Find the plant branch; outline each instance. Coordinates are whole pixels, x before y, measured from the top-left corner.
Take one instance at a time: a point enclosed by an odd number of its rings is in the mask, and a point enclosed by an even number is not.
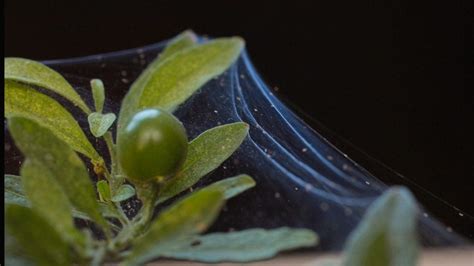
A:
[[[105,141],[110,155],[111,165],[111,175],[110,184],[112,195],[114,195],[118,188],[123,184],[124,178],[119,171],[117,160],[115,144],[114,144],[112,132],[108,131],[103,137]]]
[[[109,245],[109,249],[116,251],[125,248],[129,245],[131,240],[143,233],[148,227],[153,216],[154,210],[154,203],[158,195],[159,187],[158,183],[137,183],[133,185],[135,185],[137,192],[137,197],[141,200],[143,205],[139,212],[134,218],[129,225],[123,228],[116,237]]]
[[[99,246],[92,259],[91,266],[100,266],[102,263],[105,257],[106,253],[107,250],[105,245],[100,245],[102,246]]]
[[[112,181],[112,176],[106,166],[104,166],[103,169],[103,175],[105,176],[106,180],[109,180],[107,181],[112,182],[111,179]]]
[[[119,202],[117,202],[113,203],[114,207],[113,207],[115,210],[118,216],[117,218],[119,219],[124,226],[130,224],[130,221],[128,217],[124,212]]]
[[[116,160],[115,145],[113,141],[113,137],[111,132],[109,130],[103,137],[106,143],[110,157],[111,163],[111,170],[113,176],[116,172]]]

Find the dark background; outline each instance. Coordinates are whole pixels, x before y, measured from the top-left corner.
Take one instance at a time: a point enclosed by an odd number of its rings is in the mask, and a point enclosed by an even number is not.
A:
[[[271,86],[278,87],[281,96],[307,117],[308,121],[315,119],[358,148],[455,206],[473,215],[474,146],[472,124],[474,120],[472,98],[468,97],[468,82],[472,77],[472,48],[465,43],[472,33],[469,7],[458,1],[423,2],[417,1],[289,1],[285,2],[269,1],[132,1],[122,4],[116,2],[98,1],[91,3],[84,1],[34,1],[6,0],[5,5],[5,56],[19,56],[38,60],[75,57],[143,46],[171,37],[183,30],[190,28],[199,33],[214,36],[240,35],[246,39],[248,50],[257,68]]]

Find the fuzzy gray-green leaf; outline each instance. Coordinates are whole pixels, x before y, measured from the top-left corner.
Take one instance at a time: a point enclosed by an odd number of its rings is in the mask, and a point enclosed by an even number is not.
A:
[[[232,198],[249,189],[255,186],[256,183],[254,179],[247,175],[244,174],[224,179],[213,183],[201,189],[204,190],[217,190],[223,192],[225,200]],[[158,204],[168,199],[168,198],[161,197],[157,203]]]
[[[202,189],[215,189],[222,192],[226,200],[236,196],[241,193],[255,186],[256,183],[254,179],[247,175],[244,174],[233,177],[224,179],[213,183]]]
[[[406,188],[392,188],[387,191],[370,206],[357,228],[351,234],[346,244],[345,252],[344,265],[349,266],[376,266],[380,265],[395,266],[412,266],[416,265],[418,254],[418,237],[416,231],[417,216],[418,210],[416,202],[411,193]]]
[[[181,192],[189,188],[198,182],[200,178],[207,174],[218,167],[238,149],[248,133],[248,126],[246,123],[239,122],[235,123],[219,126],[206,131],[190,142],[188,148],[188,154],[182,169],[178,174],[166,183],[164,185],[159,195],[158,202],[161,202],[176,195]]]
[[[32,266],[36,264],[24,254],[25,252],[20,245],[11,234],[8,230],[4,222],[4,240],[5,262],[4,260],[5,265],[24,266]]]
[[[89,127],[92,134],[97,138],[101,137],[102,136],[107,132],[114,122],[116,118],[115,114],[111,113],[105,114],[103,114],[96,112],[89,114],[88,119]]]
[[[201,45],[193,46],[176,53],[159,63],[143,84],[142,89],[136,89],[132,87],[122,105],[119,121],[119,132],[133,114],[140,110],[145,108],[158,107],[168,111],[173,111],[203,85],[211,79],[223,73],[238,57],[244,46],[244,42],[241,38],[235,37],[233,38],[223,38],[213,40]],[[135,99],[134,101],[128,100],[128,97]]]
[[[281,251],[291,250],[299,248],[316,246],[318,239],[317,235],[313,231],[305,229],[295,229],[284,227],[270,230],[260,229],[251,229],[237,232],[223,233],[214,233],[206,235],[192,237],[186,241],[182,241],[179,245],[173,245],[162,253],[161,256],[176,259],[180,259],[212,263],[228,261],[237,262],[247,262],[271,258]]]
[[[93,100],[94,98],[94,104],[96,112],[101,113],[102,113],[105,99],[105,91],[103,83],[100,79],[92,79],[90,82],[92,90]]]
[[[150,63],[147,67],[140,75],[132,85],[130,91],[135,91],[138,93],[131,93],[126,97],[134,98],[140,95],[150,75],[155,72],[161,63],[166,59],[192,46],[196,45],[197,37],[192,31],[185,31],[174,38],[169,42],[164,50],[155,60]]]
[[[135,189],[130,185],[126,184],[124,184],[120,186],[115,195],[112,197],[112,201],[115,202],[119,202],[124,201],[134,196],[136,193]]]
[[[72,87],[59,73],[39,62],[27,59],[19,58],[4,58],[5,70],[4,72],[5,76],[5,80],[12,80],[38,86],[55,92],[69,100],[83,110],[87,115],[91,112],[87,105],[84,102],[76,91]]]
[[[93,160],[99,160],[100,156],[86,137],[84,133],[75,119],[67,110],[56,101],[48,96],[41,93],[23,84],[12,81],[5,81],[5,117],[19,116],[26,117],[33,120],[52,131],[57,137],[71,146],[75,150],[85,155]]]
[[[35,160],[44,165],[51,173],[66,195],[73,206],[78,210],[87,213],[92,219],[103,227],[107,228],[107,223],[100,213],[93,186],[83,162],[73,150],[68,145],[53,134],[48,128],[41,126],[36,122],[27,118],[21,117],[11,117],[9,120],[9,129],[17,147],[20,149],[27,159]]]
[[[161,212],[148,231],[145,235],[137,240],[132,248],[131,253],[126,260],[126,265],[138,265],[156,257],[164,250],[177,241],[189,236],[200,233],[207,229],[213,222],[217,216],[224,202],[224,198],[221,192],[214,190],[202,190],[194,193],[173,205],[168,209]]]
[[[4,174],[4,196],[5,204],[15,204],[23,206],[28,206],[30,205],[27,199],[25,198],[23,190],[21,183],[21,178],[20,176]]]
[[[212,78],[221,74],[236,60],[244,46],[244,42],[241,38],[235,37],[233,38],[224,38],[212,40],[207,43],[184,50],[165,60],[157,70],[151,74],[141,95],[138,108],[158,107],[172,112],[178,105],[182,103],[194,93],[199,88]]]
[[[55,179],[52,173],[40,162],[28,159],[22,164],[21,171],[23,189],[33,208],[35,210],[40,214],[52,225],[54,225],[58,232],[64,240],[70,243],[76,243],[83,246],[85,240],[76,228],[73,222],[72,208],[68,199],[64,192]]]
[[[118,128],[122,128],[131,116],[136,112],[140,97],[151,75],[155,73],[164,60],[189,47],[196,45],[196,40],[197,38],[192,31],[186,31],[172,39],[170,42],[161,54],[153,61],[146,68],[134,82],[129,91],[124,98],[121,107],[118,123]],[[121,134],[119,130],[117,134]]]
[[[41,216],[33,210],[29,208],[17,205],[6,205],[5,222],[8,233],[20,247],[25,256],[29,260],[34,261],[36,265],[46,266],[53,265],[71,265],[71,257],[70,250],[66,242],[61,238],[56,229]]]
[[[159,53],[158,59],[162,61],[176,54],[177,53],[182,51],[197,44],[197,37],[194,32],[190,30],[186,30],[175,37],[169,42],[164,50],[160,55]]]
[[[4,198],[6,204],[15,204],[27,207],[30,207],[30,203],[24,194],[22,186],[22,181],[20,176],[6,174],[4,177]],[[117,218],[117,214],[109,209],[108,205],[98,202],[100,211],[104,217]],[[75,218],[87,220],[94,220],[86,214],[77,210],[73,209],[72,213]]]

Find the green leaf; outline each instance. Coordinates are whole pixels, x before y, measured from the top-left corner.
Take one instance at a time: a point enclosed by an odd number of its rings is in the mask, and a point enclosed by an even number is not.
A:
[[[88,117],[88,120],[91,133],[97,138],[101,137],[102,136],[107,132],[114,122],[116,118],[115,114],[111,113],[106,114],[102,114],[97,112],[93,112],[95,113],[91,113]]]
[[[241,145],[248,133],[248,124],[241,122],[219,126],[206,131],[189,143],[188,154],[182,169],[177,175],[165,183],[159,195],[158,202],[162,202],[189,188],[198,182],[200,178],[217,168],[220,165]]]
[[[388,190],[373,203],[369,208],[357,228],[351,234],[346,244],[345,251],[344,265],[359,266],[397,265],[412,266],[416,265],[418,254],[418,239],[416,231],[417,216],[418,208],[415,200],[412,195],[406,188],[400,187],[396,187]]]
[[[129,91],[123,100],[120,112],[118,124],[118,128],[122,128],[128,120],[136,111],[141,94],[143,91],[147,82],[152,74],[155,73],[163,61],[168,58],[179,52],[196,44],[197,37],[190,31],[186,31],[176,37],[171,41],[160,55],[152,62],[146,68],[135,81],[132,85]]]
[[[226,200],[236,196],[241,193],[255,186],[255,180],[251,177],[247,175],[243,174],[244,175],[240,175],[215,182],[202,189],[215,189],[220,191],[223,193]]]
[[[30,206],[30,204],[24,195],[20,176],[6,174],[5,176],[4,174],[4,194],[5,204],[15,204],[23,206]]]
[[[71,146],[75,150],[85,155],[93,160],[100,161],[100,156],[88,140],[77,122],[71,114],[55,100],[25,85],[11,81],[5,81],[5,117],[9,118],[13,116],[19,116],[26,117],[33,120],[49,129],[59,138]]]
[[[96,112],[101,113],[102,113],[105,99],[105,92],[103,82],[99,79],[92,79],[90,82],[92,90],[93,100],[94,98],[94,104]]]
[[[7,205],[6,207],[5,222],[8,233],[13,237],[15,241],[21,248],[24,253],[24,256],[34,261],[38,265],[42,265],[46,266],[53,265],[71,265],[71,257],[70,250],[67,244],[59,235],[55,228],[51,225],[40,215],[33,210],[29,208],[17,205]]]
[[[134,196],[136,192],[135,191],[135,190],[131,185],[125,184],[121,186],[113,197],[112,200],[114,202],[119,202],[124,201]]]
[[[101,202],[97,202],[99,207],[100,212],[101,212],[104,217],[115,218],[119,217],[118,216],[114,211],[110,210],[110,209],[109,205],[106,204]],[[89,220],[92,220],[90,217]]]
[[[21,168],[22,183],[25,194],[29,200],[34,210],[41,215],[52,225],[54,225],[61,237],[67,242],[77,244],[83,247],[85,239],[76,228],[73,222],[72,208],[68,199],[50,171],[42,164],[38,161],[27,159],[23,164]]]
[[[158,66],[166,59],[174,55],[179,52],[192,46],[196,45],[197,37],[192,31],[186,31],[173,38],[169,43],[164,50],[155,60],[150,63],[147,67],[140,75],[132,85],[131,90],[142,91],[146,82],[151,74],[155,72]],[[131,95],[130,94],[131,98],[135,98],[135,95]]]
[[[30,207],[30,203],[24,194],[21,182],[21,177],[14,175],[4,175],[4,186],[5,204],[15,204],[20,205],[26,207]],[[100,211],[104,217],[117,218],[117,214],[110,210],[109,206],[103,203],[99,202],[98,203]],[[86,214],[77,210],[73,209],[72,213],[75,218],[87,220],[94,220]]]
[[[25,266],[32,266],[36,264],[27,258],[25,256],[24,258],[24,253],[21,249],[14,247],[12,248],[5,248],[5,264],[3,265]]]
[[[160,213],[157,219],[151,226],[147,233],[137,240],[132,248],[131,253],[126,260],[126,265],[138,265],[156,257],[157,254],[161,254],[161,250],[168,248],[173,243],[188,236],[200,233],[207,229],[217,217],[220,210],[224,203],[223,193],[215,190],[202,190],[194,193],[170,207],[170,208]]]
[[[182,51],[197,44],[197,37],[194,32],[191,31],[191,30],[187,30],[178,35],[169,42],[164,50],[159,56],[158,58],[162,61],[176,54],[177,53]]]
[[[128,93],[122,105],[119,120],[119,125],[118,129],[119,133],[132,115],[142,109],[152,107],[159,107],[168,111],[173,111],[179,105],[185,101],[196,91],[208,81],[224,72],[238,57],[244,46],[244,41],[239,37],[229,38],[215,39],[204,44],[190,47],[179,52],[169,57],[157,66],[143,84],[143,88],[139,87],[132,87]]]
[[[175,259],[180,259],[213,263],[226,261],[239,262],[247,262],[266,259],[273,257],[278,253],[282,251],[291,250],[304,247],[311,247],[316,245],[318,241],[318,237],[313,231],[305,229],[293,229],[284,227],[272,230],[258,229],[251,229],[237,232],[225,233],[215,233],[202,236],[196,236],[185,242],[183,241],[178,245],[174,245],[159,255]]]
[[[5,258],[5,262],[4,260],[5,265],[26,266],[35,265],[33,264],[35,263],[25,256],[25,252],[24,251],[14,237],[13,238],[4,223],[4,244]]]
[[[9,128],[16,145],[28,159],[35,160],[42,164],[48,169],[69,199],[71,203],[76,209],[89,215],[97,223],[107,229],[107,224],[104,218],[102,217],[96,200],[93,186],[83,162],[73,150],[69,146],[54,135],[50,130],[27,118],[19,117],[11,117],[9,120]]]
[[[101,201],[106,202],[106,201],[110,201],[111,197],[110,187],[109,186],[107,181],[105,180],[101,180],[96,183],[97,190]]]
[[[244,46],[244,42],[241,38],[235,37],[233,38],[225,38],[212,40],[207,43],[184,50],[163,61],[162,65],[150,76],[141,95],[138,108],[157,107],[170,111],[174,110],[178,105],[182,103],[194,93],[198,89],[208,81],[224,72],[238,57]]]
[[[11,80],[38,86],[52,91],[59,94],[73,103],[80,108],[87,114],[91,112],[87,105],[84,102],[79,95],[65,79],[57,72],[43,64],[32,60],[20,58],[4,58],[5,70],[5,80]]]
[[[223,193],[226,200],[236,196],[241,193],[255,186],[255,182],[253,178],[247,175],[243,174],[244,175],[240,175],[233,177],[224,179],[213,183],[201,189],[212,190],[217,190]],[[158,204],[168,199],[161,197],[157,203]]]

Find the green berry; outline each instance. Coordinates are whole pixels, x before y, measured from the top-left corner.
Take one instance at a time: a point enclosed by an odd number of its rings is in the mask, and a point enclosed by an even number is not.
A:
[[[147,181],[153,178],[159,178],[168,177],[176,173],[182,165],[186,157],[188,144],[187,137],[184,127],[178,119],[168,112],[156,108],[154,109],[146,109],[135,114],[131,119],[119,136],[117,143],[117,154],[120,165],[124,172],[131,181]]]

